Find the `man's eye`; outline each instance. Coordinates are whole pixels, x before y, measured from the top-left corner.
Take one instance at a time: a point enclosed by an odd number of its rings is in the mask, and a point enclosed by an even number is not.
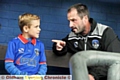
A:
[[[76,20],[74,19],[70,20],[73,22]]]

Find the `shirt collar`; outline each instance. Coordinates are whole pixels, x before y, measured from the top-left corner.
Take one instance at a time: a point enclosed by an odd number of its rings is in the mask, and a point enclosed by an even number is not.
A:
[[[30,41],[26,39],[21,35],[23,34],[19,34],[18,37],[21,41],[21,42],[25,44],[29,42]],[[34,38],[32,38],[31,43],[34,45],[36,45],[36,39]]]

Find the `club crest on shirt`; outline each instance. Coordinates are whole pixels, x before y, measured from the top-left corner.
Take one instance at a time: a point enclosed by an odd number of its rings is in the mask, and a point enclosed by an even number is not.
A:
[[[93,39],[95,40],[92,40],[92,44],[93,48],[97,49],[99,46],[99,41],[97,39]]]
[[[78,41],[74,42],[74,47],[77,48],[78,46],[78,42],[76,42]]]
[[[37,56],[39,55],[39,49],[35,48],[34,51]]]

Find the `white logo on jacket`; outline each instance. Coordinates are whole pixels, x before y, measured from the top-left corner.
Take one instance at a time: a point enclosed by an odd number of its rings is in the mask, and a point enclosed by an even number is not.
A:
[[[78,48],[78,42],[76,42],[78,41],[74,42],[74,47],[77,48]]]

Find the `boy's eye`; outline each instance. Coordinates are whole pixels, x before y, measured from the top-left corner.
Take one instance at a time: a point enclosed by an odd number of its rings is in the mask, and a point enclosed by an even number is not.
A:
[[[40,26],[35,26],[35,28],[36,28]]]

